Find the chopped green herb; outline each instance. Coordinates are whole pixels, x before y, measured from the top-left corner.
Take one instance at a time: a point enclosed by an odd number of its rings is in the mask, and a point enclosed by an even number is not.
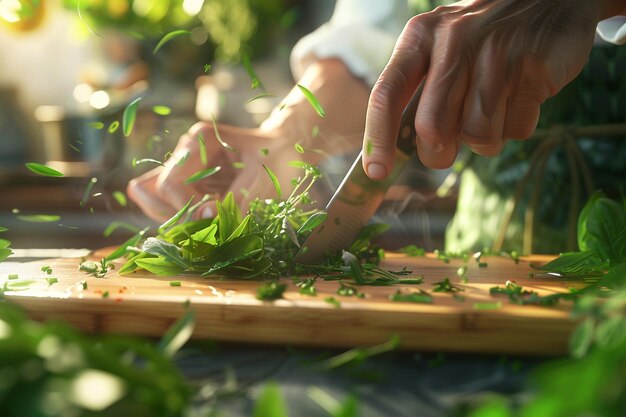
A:
[[[119,228],[122,228],[130,231],[133,233],[138,233],[141,229],[138,227],[128,223],[120,221],[112,221],[106,228],[103,233],[104,238],[105,237],[109,237],[113,232]]]
[[[265,148],[262,148],[260,151],[260,152],[263,156],[267,156],[269,153],[269,149]]]
[[[331,296],[324,298],[324,300],[325,302],[332,305],[337,308],[338,308],[342,305],[341,304],[338,300]]]
[[[319,134],[319,131],[320,129],[318,125],[314,125],[311,131],[311,134],[312,138],[316,138]]]
[[[251,63],[248,55],[244,53],[242,55],[242,63],[251,80],[251,88],[254,89],[261,87],[260,88],[265,91],[263,84],[254,70]]]
[[[139,159],[133,158],[131,162],[132,167],[137,167],[135,166],[150,163],[155,164],[160,166],[164,166],[164,163],[158,160],[151,158],[147,158]]]
[[[217,167],[213,167],[199,171],[195,173],[190,176],[185,180],[185,184],[191,184],[202,180],[211,176],[215,174],[221,170],[221,166],[215,166]]]
[[[213,115],[211,113],[211,118],[214,130],[215,135],[218,142],[226,149],[230,151],[238,153],[239,151],[231,146],[222,139],[219,131],[217,127],[217,123]]]
[[[454,285],[450,282],[449,278],[445,278],[444,280],[437,282],[433,284],[435,287],[432,292],[439,292],[454,293],[462,291],[464,291],[463,289],[459,287]]]
[[[488,263],[486,262],[479,262],[478,265],[478,267],[483,268],[487,267],[488,265]]]
[[[371,140],[367,140],[366,145],[365,153],[368,157],[369,156],[372,154],[373,150],[373,143]]]
[[[109,291],[104,291],[102,294],[102,298],[109,298]]]
[[[42,272],[51,273],[49,272],[47,271],[52,271],[51,267],[49,266],[42,266],[41,269]]]
[[[298,83],[297,86],[311,105],[317,114],[321,117],[325,117],[325,112],[321,104],[312,92],[305,87]]]
[[[237,162],[232,162],[231,166],[236,169],[244,169],[246,168],[246,164],[243,162],[235,161]]]
[[[247,104],[251,102],[262,98],[275,97],[273,94],[265,93],[261,93],[247,100]]]
[[[170,32],[163,36],[159,42],[157,44],[153,51],[153,54],[155,54],[167,43],[173,39],[182,35],[189,35],[191,32],[187,30],[177,30]]]
[[[80,202],[80,207],[84,207],[94,187],[98,180],[96,177],[92,177],[87,184],[85,190],[84,190],[82,198]]]
[[[296,285],[299,289],[299,293],[305,295],[313,296],[317,295],[317,291],[315,287],[316,278],[309,278],[307,279],[306,279],[296,283]]]
[[[125,137],[131,136],[130,135],[134,126],[135,121],[139,102],[143,99],[140,97],[134,100],[128,104],[124,111],[122,119],[123,132]]]
[[[267,173],[271,180],[273,184],[279,199],[282,197],[282,192],[280,184],[277,177],[273,171],[268,167],[264,164],[262,164],[263,167]]]
[[[98,130],[103,129],[105,125],[101,122],[93,122],[89,123],[89,126],[93,128]]]
[[[390,296],[390,300],[396,302],[426,303],[432,303],[432,296],[423,290],[419,290],[419,292],[402,293],[399,289],[396,293]]]
[[[171,110],[169,107],[161,105],[157,105],[152,107],[152,110],[155,114],[163,116],[167,116],[167,115],[171,114]]]
[[[295,149],[298,153],[303,154],[305,151],[301,144],[297,143],[294,146]]]
[[[184,165],[188,159],[190,155],[190,153],[188,150],[183,157],[179,159],[176,165],[179,166],[179,167]]]
[[[180,287],[182,285],[181,281],[170,281],[169,284],[172,287]]]
[[[118,129],[120,125],[119,121],[116,120],[111,123],[108,128],[108,133],[115,133]]]
[[[112,195],[115,200],[117,201],[120,206],[125,207],[127,206],[127,200],[126,196],[123,192],[119,191],[113,191]]]
[[[271,281],[271,282],[264,284],[257,289],[257,299],[265,301],[270,301],[282,298],[287,286],[286,284],[281,284],[275,281]]]
[[[481,303],[474,303],[473,305],[473,309],[476,310],[494,310],[501,309],[502,307],[502,302],[489,303],[483,302]]]
[[[402,248],[398,249],[398,251],[405,254],[409,256],[416,257],[424,256],[426,251],[422,248],[420,248],[413,244],[408,245]]]
[[[9,274],[8,277],[9,280],[14,280],[19,278],[19,275],[17,274]]]
[[[340,286],[337,291],[337,294],[343,296],[355,296],[358,298],[363,298],[364,294],[358,291],[359,290],[355,287],[340,283]]]
[[[39,175],[44,176],[57,177],[61,177],[65,175],[62,172],[42,164],[31,162],[25,164],[26,168],[32,172]]]
[[[33,215],[18,215],[17,218],[22,221],[34,223],[39,223],[56,222],[60,220],[61,216],[57,215],[41,214],[35,214]]]
[[[50,277],[46,278],[46,282],[47,281],[49,286],[54,285],[52,284],[58,283],[58,279],[54,277]]]
[[[199,144],[200,148],[200,158],[202,165],[206,166],[208,163],[206,147],[206,144],[202,131],[199,131],[197,136],[196,138]]]

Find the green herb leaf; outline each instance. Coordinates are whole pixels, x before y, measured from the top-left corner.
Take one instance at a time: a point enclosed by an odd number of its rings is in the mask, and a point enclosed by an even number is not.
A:
[[[412,257],[420,257],[425,255],[425,250],[422,248],[417,247],[415,244],[411,244],[406,246],[399,249],[397,250],[400,252]]]
[[[41,214],[36,214],[32,215],[18,215],[17,218],[22,221],[34,223],[56,222],[60,220],[61,216],[57,215]]]
[[[419,290],[419,292],[403,293],[399,290],[396,293],[390,296],[390,301],[400,302],[423,303],[432,303],[432,296],[423,290]]]
[[[202,131],[199,131],[196,138],[199,143],[200,151],[200,158],[202,165],[207,165],[208,163],[207,157],[206,144]]]
[[[258,99],[271,97],[275,97],[275,95],[267,93],[261,93],[247,100],[247,103],[249,103]]]
[[[221,145],[221,146],[230,151],[238,153],[239,151],[224,141],[221,136],[217,126],[217,123],[213,115],[211,113],[211,118],[214,130],[215,135],[217,140]]]
[[[137,160],[138,159],[134,158],[133,159],[131,163],[132,167],[137,167],[135,166],[148,163],[152,163],[160,166],[164,166],[164,163],[158,160],[151,158],[145,158]]]
[[[157,105],[152,107],[152,110],[155,114],[163,116],[167,116],[167,115],[171,114],[171,110],[169,107],[161,105]]]
[[[316,112],[320,117],[324,117],[325,116],[325,112],[321,104],[312,92],[305,87],[300,84],[297,84],[298,87],[308,101]]]
[[[186,30],[176,30],[171,32],[170,32],[163,36],[156,46],[153,51],[153,54],[155,54],[167,43],[173,39],[179,36],[184,35],[188,35],[192,32],[190,32]]]
[[[303,154],[305,151],[301,144],[297,143],[293,145],[295,149],[298,153]]]
[[[264,164],[262,164],[263,167],[267,173],[271,180],[273,184],[279,199],[282,197],[282,192],[280,184],[277,177],[273,171],[268,167]]]
[[[114,251],[105,258],[106,262],[111,261],[126,255],[129,251],[128,247],[134,247],[140,242],[144,235],[149,229],[148,226],[130,238],[122,244]]]
[[[255,402],[252,417],[288,417],[286,409],[278,384],[274,382],[265,384],[259,396]]]
[[[593,341],[595,324],[593,318],[587,318],[576,327],[570,336],[569,347],[570,345],[570,351],[573,357],[580,358],[586,354]]]
[[[607,260],[612,267],[626,260],[626,210],[622,204],[607,198],[598,198],[589,211],[586,223],[587,232],[586,243],[589,248],[599,255],[602,260]]]
[[[439,292],[454,293],[462,291],[464,291],[463,289],[459,287],[454,285],[450,282],[449,278],[445,278],[444,280],[437,282],[433,284],[435,287],[432,292]]]
[[[171,358],[185,345],[192,335],[195,327],[195,313],[191,310],[187,310],[184,315],[171,326],[168,329],[159,342],[157,347],[166,357]]]
[[[215,166],[217,167],[213,167],[202,170],[195,173],[190,176],[185,180],[185,184],[189,184],[197,182],[202,180],[208,177],[213,175],[221,170],[221,166]]]
[[[283,294],[287,288],[287,284],[281,284],[275,281],[271,281],[273,282],[266,283],[257,289],[257,299],[265,301],[272,301],[283,297]]]
[[[26,168],[27,168],[32,172],[39,175],[43,176],[58,177],[62,177],[65,175],[61,172],[56,170],[45,165],[40,164],[31,162],[25,164]]]
[[[265,90],[263,84],[254,70],[247,54],[243,52],[242,57],[242,63],[251,80],[251,89],[255,89],[259,87],[263,90]]]
[[[103,234],[104,237],[109,237],[113,232],[119,228],[122,228],[130,231],[134,233],[138,233],[141,229],[138,227],[128,223],[120,221],[112,221],[107,227],[104,231]]]
[[[306,220],[298,230],[297,233],[300,234],[306,233],[311,231],[325,222],[328,216],[326,212],[317,212],[307,218]]]
[[[114,191],[112,194],[113,198],[117,201],[120,206],[125,207],[127,206],[127,200],[126,196],[123,192],[119,191]]]
[[[195,196],[192,196],[188,202],[175,214],[169,219],[165,222],[159,226],[158,231],[162,234],[167,229],[173,225],[177,222],[182,218],[189,208]]]
[[[136,265],[156,275],[163,276],[176,276],[184,272],[184,268],[182,268],[174,264],[169,262],[166,259],[158,257],[160,258],[146,258],[138,259],[134,261]]]
[[[125,137],[131,136],[130,135],[134,126],[135,121],[139,102],[143,99],[140,97],[134,100],[128,104],[124,111],[122,119],[123,132]]]
[[[119,121],[116,120],[111,123],[108,128],[108,133],[115,133],[118,129],[120,125]]]
[[[540,267],[541,270],[557,273],[568,276],[584,275],[602,272],[608,268],[608,263],[601,259],[594,251],[589,250],[584,252],[570,252],[562,254],[557,258],[550,262]]]
[[[173,244],[150,236],[143,244],[142,249],[144,252],[164,258],[166,261],[179,267],[183,270],[189,269],[189,264],[181,255],[177,246]]]
[[[101,122],[93,122],[89,123],[89,126],[93,128],[98,130],[103,129],[105,125]]]
[[[592,194],[581,211],[578,218],[577,229],[577,239],[578,243],[579,251],[586,251],[591,249],[588,244],[587,227],[587,220],[590,212],[600,198],[606,198],[603,192],[598,190]]]

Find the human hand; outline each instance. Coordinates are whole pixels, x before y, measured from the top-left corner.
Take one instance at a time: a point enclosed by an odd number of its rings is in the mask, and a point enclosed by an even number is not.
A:
[[[424,164],[432,168],[446,168],[452,165],[462,143],[466,144],[477,154],[491,156],[501,152],[506,139],[526,139],[532,134],[538,121],[541,102],[554,95],[577,76],[588,59],[598,21],[623,11],[626,6],[624,0],[466,0],[416,16],[408,22],[397,42],[390,60],[373,89],[369,101],[363,147],[363,166],[369,176],[375,179],[385,178],[392,170],[396,137],[402,112],[420,83],[425,78],[423,94],[415,115],[416,141],[418,155]]]

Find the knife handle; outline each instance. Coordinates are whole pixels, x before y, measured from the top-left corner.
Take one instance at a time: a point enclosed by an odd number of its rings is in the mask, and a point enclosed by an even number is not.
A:
[[[412,155],[416,150],[416,142],[415,117],[416,113],[423,89],[424,81],[422,81],[408,104],[404,110],[402,116],[397,138],[396,147],[408,156]]]

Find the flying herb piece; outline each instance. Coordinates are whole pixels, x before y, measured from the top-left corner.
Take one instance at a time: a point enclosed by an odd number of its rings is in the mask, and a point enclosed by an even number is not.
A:
[[[369,156],[372,154],[373,150],[373,143],[371,140],[367,140],[366,144],[365,153],[368,157]]]
[[[249,103],[262,98],[275,97],[275,95],[268,93],[261,93],[247,100],[247,103]]]
[[[340,308],[341,307],[341,303],[335,298],[330,296],[324,299],[325,302],[332,305],[336,308]]]
[[[182,35],[188,35],[192,32],[185,30],[176,30],[171,32],[170,32],[163,36],[156,46],[153,51],[153,54],[155,54],[167,43],[173,39]]]
[[[473,305],[473,309],[476,310],[497,310],[502,308],[502,302],[497,302],[493,303],[474,303]]]
[[[14,280],[19,279],[19,275],[17,274],[8,274],[8,279],[10,280]]]
[[[196,137],[198,141],[200,149],[200,158],[202,165],[207,165],[208,163],[206,147],[206,144],[202,131],[199,131],[197,137]]]
[[[444,280],[437,282],[433,284],[435,287],[432,292],[439,292],[454,293],[462,291],[464,291],[464,289],[454,285],[450,282],[449,278],[445,278]]]
[[[287,284],[281,284],[275,281],[273,281],[264,284],[257,289],[257,293],[256,298],[260,300],[267,301],[272,301],[283,297],[283,294],[287,288]]]
[[[343,296],[354,296],[358,298],[364,298],[364,294],[358,291],[359,290],[355,287],[351,286],[341,283],[340,286],[337,291],[337,294]]]
[[[297,143],[294,146],[295,149],[298,153],[303,154],[305,151],[301,144]]]
[[[169,284],[171,287],[180,287],[182,285],[181,282],[182,281],[170,281]]]
[[[122,228],[130,231],[134,233],[138,233],[141,229],[138,227],[128,223],[120,221],[112,221],[106,228],[103,233],[104,238],[105,237],[109,237],[113,232],[119,228]]]
[[[303,234],[309,232],[313,230],[325,222],[327,218],[327,212],[318,212],[308,217],[304,223],[300,227],[297,232],[298,235]]]
[[[506,282],[504,287],[492,287],[489,291],[491,295],[504,295],[508,296],[509,300],[518,304],[534,304],[546,306],[550,306],[555,304],[561,300],[567,301],[576,299],[580,296],[576,292],[566,293],[556,293],[545,296],[541,296],[536,292],[523,289],[523,287],[510,280]]]
[[[298,87],[308,101],[316,112],[320,117],[325,117],[325,112],[321,104],[312,92],[305,87],[300,84],[297,84]]]
[[[399,249],[397,250],[400,252],[412,257],[420,257],[425,255],[425,250],[422,248],[420,248],[413,244],[411,244],[406,246]]]
[[[80,153],[81,151],[78,147],[69,142],[67,144],[71,149],[77,153]]]
[[[242,56],[242,63],[245,69],[251,80],[251,89],[255,89],[260,87],[263,90],[265,90],[263,84],[254,70],[247,54],[243,53]]]
[[[332,357],[324,360],[316,364],[318,368],[325,370],[336,369],[342,366],[351,365],[356,365],[361,363],[367,359],[376,356],[396,350],[400,344],[400,338],[396,335],[394,335],[386,342],[376,345],[368,347],[356,347]]]
[[[262,164],[263,167],[267,173],[271,180],[276,191],[277,197],[280,199],[282,197],[282,193],[281,186],[276,175],[275,174],[271,169],[264,164]]]
[[[402,293],[399,289],[396,293],[390,296],[390,300],[396,302],[403,302],[420,303],[427,304],[432,303],[432,296],[423,290],[419,290],[419,292]]]
[[[54,285],[52,284],[58,283],[58,278],[52,277],[47,277],[49,278],[45,278],[49,286]]]
[[[128,104],[124,111],[122,119],[123,132],[125,137],[131,136],[130,135],[134,126],[135,121],[139,102],[143,99],[140,97],[134,100]]]
[[[80,205],[82,207],[84,207],[87,202],[92,191],[94,187],[98,180],[96,177],[92,177],[87,184],[87,185],[83,193],[82,200],[81,198]]]
[[[101,122],[93,122],[89,123],[89,126],[93,128],[98,130],[103,129],[105,125]]]
[[[232,162],[231,166],[236,169],[245,169],[246,165],[244,162],[243,162],[235,161],[237,162]]]
[[[104,298],[109,298],[110,294],[109,291],[105,291],[103,292],[101,297]]]
[[[155,164],[160,166],[164,166],[164,163],[158,160],[150,158],[145,158],[137,160],[138,159],[134,158],[133,159],[131,163],[132,167],[136,167],[138,165],[150,163]]]
[[[33,215],[18,215],[17,218],[22,221],[34,223],[41,223],[56,222],[60,220],[61,216],[57,215],[43,214],[35,214]]]
[[[114,260],[126,255],[129,253],[129,248],[136,247],[143,237],[144,235],[150,228],[147,227],[140,231],[123,243],[115,250],[104,259],[103,262],[106,262]]]
[[[107,262],[106,257],[99,262],[89,261],[82,262],[79,266],[79,270],[87,273],[97,278],[101,278],[105,277],[108,271],[112,268],[111,264]]]
[[[478,265],[478,267],[482,268],[486,268],[488,265],[488,263],[486,262],[479,262]]]
[[[193,310],[187,310],[184,315],[173,324],[165,333],[157,345],[157,349],[162,352],[166,357],[171,358],[188,342],[193,333],[195,326],[196,318]]]
[[[263,156],[267,156],[269,153],[269,149],[265,148],[262,148],[260,151],[260,152]]]
[[[120,206],[125,207],[127,206],[127,198],[125,194],[123,192],[119,191],[113,191],[112,194],[113,197],[117,202]]]
[[[31,162],[25,164],[26,168],[27,168],[32,172],[39,175],[43,176],[56,177],[63,177],[64,175],[63,173],[57,170],[42,164]]]
[[[155,114],[163,116],[167,116],[167,115],[171,114],[171,110],[169,107],[161,105],[157,105],[152,107],[152,110]]]
[[[320,129],[318,125],[314,125],[311,131],[311,134],[312,138],[316,138],[319,134],[319,131]]]
[[[185,180],[185,184],[191,184],[197,182],[206,178],[213,175],[221,170],[221,166],[215,166],[217,167],[213,167],[199,171],[195,173],[190,176]]]
[[[274,382],[269,382],[264,385],[259,396],[255,401],[253,410],[252,417],[288,417],[287,410],[278,384]]]
[[[184,156],[180,159],[178,161],[176,164],[179,167],[184,165],[188,159],[190,155],[190,151],[186,152]]]
[[[116,120],[111,123],[108,128],[108,133],[115,133],[118,129],[120,125],[119,121]]]
[[[189,208],[194,198],[194,196],[192,196],[188,202],[175,214],[169,219],[167,221],[160,225],[158,229],[159,233],[163,233],[166,229],[172,226],[182,218]]]
[[[217,127],[217,123],[213,115],[214,114],[211,114],[211,118],[216,138],[221,145],[226,149],[230,151],[238,153],[239,151],[228,144],[222,139],[219,131]]]
[[[205,64],[204,67],[204,72],[207,73],[208,73],[211,68],[211,65],[209,64]]]
[[[466,266],[462,266],[458,268],[456,272],[457,276],[458,276],[462,277],[466,275],[467,271],[467,267]]]

